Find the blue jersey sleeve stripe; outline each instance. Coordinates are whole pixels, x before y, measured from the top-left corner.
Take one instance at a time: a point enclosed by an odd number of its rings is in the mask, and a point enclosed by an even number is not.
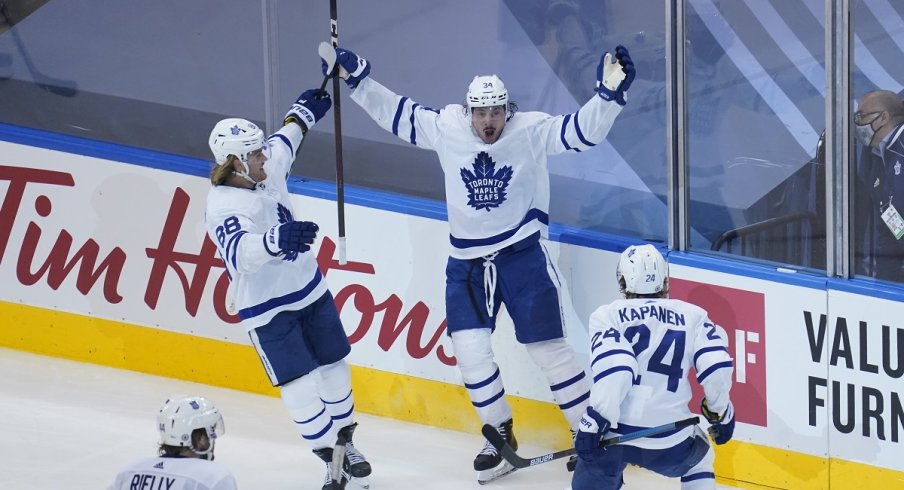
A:
[[[574,125],[576,133],[581,142],[587,146],[592,147],[596,145],[590,141],[586,140],[580,128],[578,117],[580,111],[577,111],[574,115]]]
[[[712,346],[701,349],[696,352],[694,356],[693,363],[696,367],[698,359],[704,354],[711,352],[723,351],[728,353],[727,349],[723,346]]]
[[[263,234],[262,235],[262,243],[266,252],[271,256],[274,257],[278,257],[280,252],[272,253],[269,248],[266,243],[267,239],[267,234],[265,233]]]
[[[605,352],[595,357],[591,364],[591,369],[596,362],[610,356],[622,354],[631,356],[632,358],[635,357],[634,352],[624,349],[614,349]]]
[[[723,362],[717,363],[711,366],[703,372],[697,375],[698,383],[702,383],[705,379],[718,369],[728,368],[732,367],[732,361],[725,361]]]
[[[594,377],[593,382],[595,383],[601,379],[605,377],[620,371],[625,371],[629,373],[633,379],[635,375],[632,369],[628,366],[617,366],[601,372]]]
[[[584,370],[577,374],[577,375],[570,379],[551,386],[550,385],[551,391],[557,391],[561,389],[569,386],[577,382],[586,377]]]
[[[392,127],[392,133],[398,137],[398,125],[401,118],[402,114],[405,104],[409,97],[402,97],[400,100],[394,116]]]
[[[291,143],[289,139],[285,136],[281,134],[273,134],[269,139],[277,138],[285,144],[293,155],[295,154],[295,149],[293,148]]]
[[[231,264],[234,270],[237,266],[237,251],[240,240],[247,234],[244,230],[233,235],[227,243],[225,248],[227,258]]]
[[[466,383],[464,384],[465,388],[473,390],[481,388],[488,385],[498,378],[500,374],[500,370],[497,368],[495,372],[491,376],[484,380],[476,383],[470,384]]]
[[[409,119],[411,127],[410,136],[410,140],[411,144],[416,145],[416,139],[415,116],[415,110],[420,106],[416,102],[411,109],[411,114]]]
[[[492,397],[482,402],[473,402],[472,400],[472,405],[477,408],[481,408],[491,404],[499,399],[504,396],[505,392],[506,391],[502,390]]]
[[[567,150],[571,150],[572,148],[568,143],[565,136],[566,131],[568,123],[571,117],[571,114],[567,114],[564,119],[561,126],[560,137],[561,141],[566,149]]]

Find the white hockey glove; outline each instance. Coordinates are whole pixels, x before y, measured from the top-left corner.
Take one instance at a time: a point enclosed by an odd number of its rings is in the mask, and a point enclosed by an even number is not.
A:
[[[331,107],[331,99],[329,93],[324,90],[316,89],[309,89],[302,93],[288,111],[284,119],[284,125],[294,122],[300,125],[305,132],[309,129],[328,112]]]
[[[619,44],[615,51],[614,60],[612,54],[607,52],[603,55],[597,69],[596,91],[604,100],[614,101],[623,107],[626,103],[626,93],[635,78],[635,68],[627,49]]]
[[[369,75],[371,68],[370,64],[363,58],[350,51],[340,48],[336,48],[336,58],[335,63],[339,66],[338,75],[345,80],[346,84],[351,88],[357,87],[358,83]],[[328,75],[326,71],[329,65],[328,60],[321,57],[322,63],[322,71],[325,76]]]

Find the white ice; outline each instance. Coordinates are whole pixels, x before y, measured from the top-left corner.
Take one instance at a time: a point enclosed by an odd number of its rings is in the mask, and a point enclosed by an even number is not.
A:
[[[227,430],[216,446],[217,460],[232,469],[241,490],[321,489],[324,467],[298,435],[280,400],[272,397],[0,348],[0,490],[105,489],[121,466],[137,458],[156,455],[155,417],[161,403],[172,394],[198,394],[210,397],[223,413]],[[441,429],[359,413],[355,444],[373,464],[371,490],[397,490],[420,489],[443,490],[479,489],[492,490],[561,490],[569,486],[570,476],[561,460],[521,470],[485,486],[479,486],[470,462],[484,442],[479,435]],[[639,469],[628,468],[625,489],[680,489],[679,481],[666,479]],[[518,452],[523,456],[536,456],[560,449],[523,445]],[[719,489],[733,488],[718,484]]]

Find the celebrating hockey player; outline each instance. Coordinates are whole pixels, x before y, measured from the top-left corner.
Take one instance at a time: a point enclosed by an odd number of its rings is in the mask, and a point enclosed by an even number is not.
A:
[[[224,466],[213,461],[216,440],[225,433],[225,426],[221,415],[210,399],[199,396],[178,395],[166,400],[157,417],[157,428],[160,436],[158,456],[143,458],[130,464],[119,473],[108,490],[157,489],[184,489],[193,488],[213,490],[235,490],[237,486],[233,474]]]
[[[209,235],[217,245],[231,280],[232,301],[272,384],[279,387],[281,397],[301,435],[328,467],[323,489],[344,488],[348,475],[363,479],[371,473],[371,466],[354,446],[352,436],[356,427],[349,367],[343,359],[350,353],[350,346],[333,299],[311,249],[319,227],[314,222],[298,220],[287,187],[287,179],[304,134],[331,108],[331,99],[325,91],[313,89],[303,92],[286,114],[282,128],[267,138],[258,126],[244,119],[223,119],[213,129],[208,142],[217,162],[211,173],[212,186],[207,197],[206,222]],[[339,480],[331,478],[333,450],[340,434],[345,443],[345,458]]]
[[[496,75],[475,76],[466,90],[466,105],[451,104],[437,111],[396,94],[369,77],[372,65],[352,52],[338,47],[335,52],[340,75],[353,90],[351,96],[381,127],[416,146],[437,152],[444,173],[451,246],[446,272],[446,309],[447,325],[466,390],[482,422],[494,426],[514,448],[518,448],[513,430],[512,409],[505,397],[503,381],[492,350],[491,337],[501,303],[513,319],[516,337],[545,375],[555,399],[572,429],[576,429],[589,397],[590,383],[566,341],[560,294],[560,276],[546,249],[549,199],[548,155],[587,150],[603,141],[626,102],[626,93],[636,74],[628,51],[619,45],[614,54],[604,53],[597,69],[596,94],[575,113],[556,116],[538,112],[518,112],[503,83]],[[509,471],[494,447],[487,442],[473,462],[480,481],[485,482]],[[331,64],[323,60],[323,73]]]
[[[668,298],[668,266],[659,252],[653,245],[630,246],[622,254],[615,274],[624,298],[599,308],[590,316],[592,390],[589,404],[583,417],[575,441],[578,460],[571,486],[573,490],[620,489],[624,470],[628,464],[635,464],[668,477],[680,477],[682,490],[715,489],[713,468],[714,452],[705,436],[697,426],[686,427],[654,437],[642,438],[601,449],[598,444],[606,434],[621,435],[690,417],[691,386],[686,378],[692,366],[704,391],[701,411],[711,424],[709,431],[716,444],[723,444],[732,438],[735,424],[734,412],[729,393],[732,383],[733,363],[727,349],[725,332],[711,321],[704,310],[687,302]]]

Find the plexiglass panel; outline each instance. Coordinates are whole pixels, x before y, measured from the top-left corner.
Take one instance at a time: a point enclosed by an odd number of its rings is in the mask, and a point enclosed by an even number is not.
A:
[[[691,245],[694,249],[726,252],[784,264],[825,269],[825,171],[816,154],[825,120],[824,7],[822,0],[687,0],[688,84],[688,127]]]

